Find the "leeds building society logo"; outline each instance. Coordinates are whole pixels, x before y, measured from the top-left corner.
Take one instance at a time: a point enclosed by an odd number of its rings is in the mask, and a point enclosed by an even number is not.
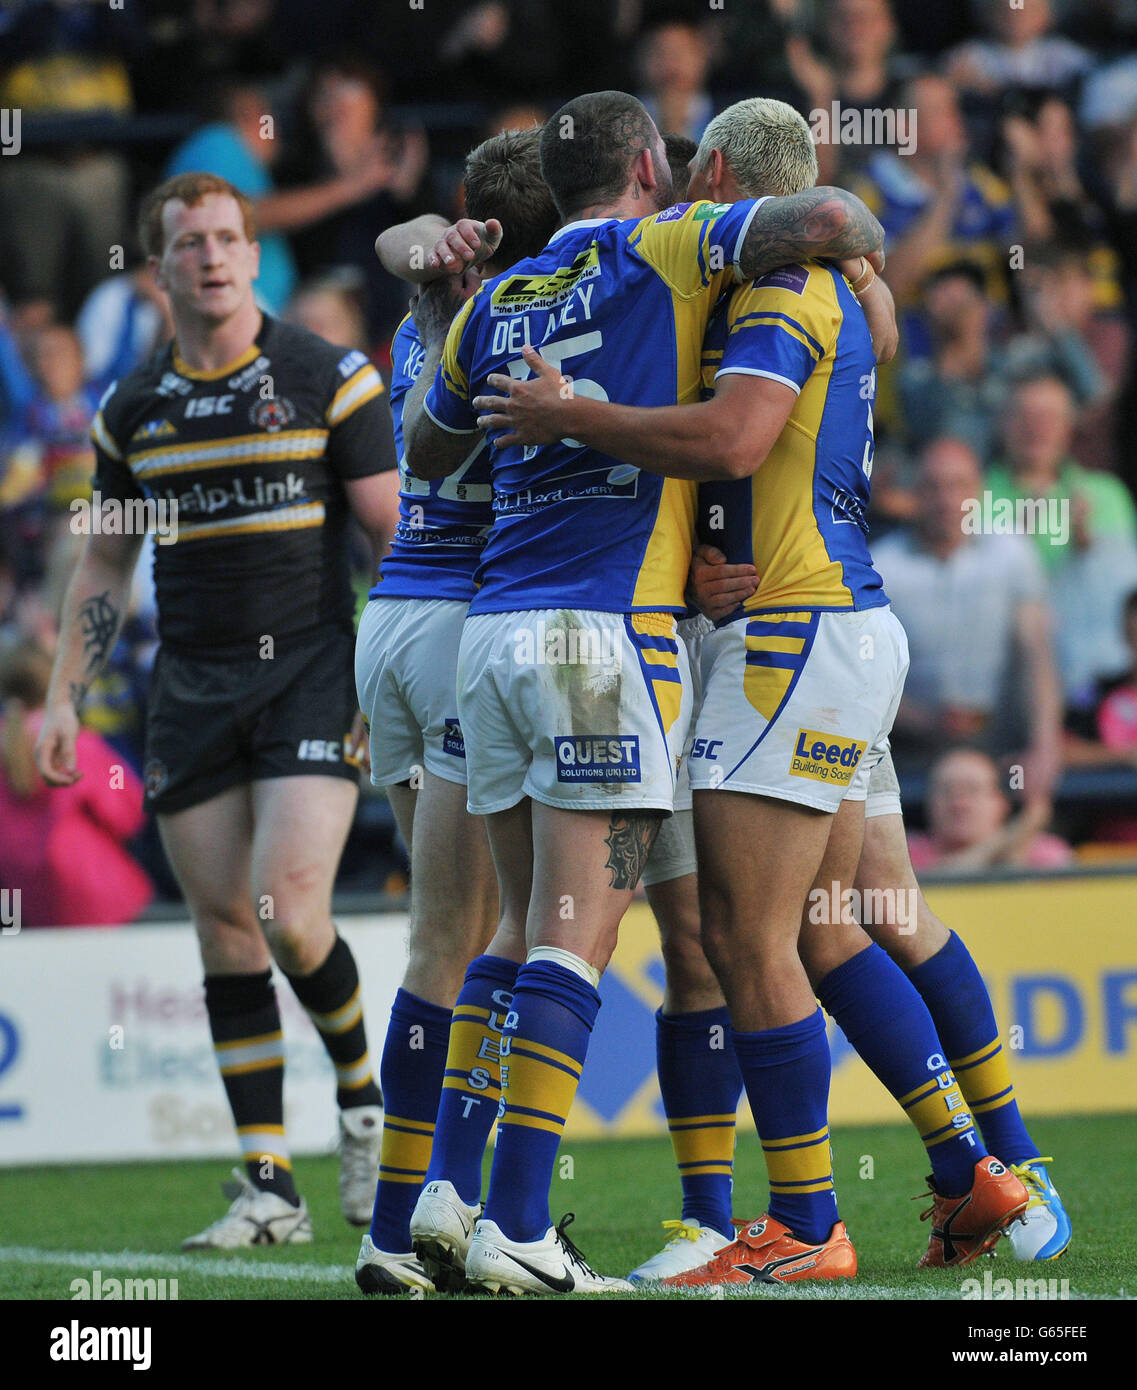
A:
[[[249,417],[252,423],[273,434],[288,425],[296,416],[295,406],[285,397],[272,397],[257,402],[251,407]]]
[[[847,786],[866,747],[864,742],[806,729],[799,729],[789,770],[792,775]]]

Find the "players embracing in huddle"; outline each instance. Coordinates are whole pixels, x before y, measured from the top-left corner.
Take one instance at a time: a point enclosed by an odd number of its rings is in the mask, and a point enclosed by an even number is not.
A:
[[[503,894],[499,940],[524,961],[508,1011],[494,1000],[460,999],[455,1024],[486,1033],[479,1055],[504,1059],[501,1123],[488,1201],[479,1221],[479,1160],[488,1130],[440,1112],[436,1140],[453,1153],[457,1130],[470,1142],[461,1185],[436,1161],[410,1225],[415,1248],[440,1288],[467,1281],[513,1292],[627,1287],[593,1273],[547,1214],[548,1178],[599,1000],[595,987],[666,804],[669,738],[685,741],[685,653],[667,616],[680,613],[693,524],[683,511],[697,481],[723,480],[730,491],[700,501],[730,519],[730,558],[755,564],[765,583],[705,641],[706,704],[690,752],[744,740],[729,770],[747,772],[724,792],[722,769],[695,770],[705,941],[732,1011],[733,1038],[772,1174],[770,1212],[731,1247],[728,1215],[703,1229],[697,1270],[641,1267],[640,1277],[697,1282],[852,1275],[857,1265],[833,1201],[826,1121],[828,1052],[814,988],[846,1027],[872,1013],[877,1027],[859,1048],[919,1127],[933,1164],[933,1234],[924,1263],[963,1263],[987,1249],[1028,1204],[1025,1185],[983,1149],[921,993],[853,921],[805,937],[802,906],[814,881],[852,884],[861,858],[862,814],[872,769],[882,761],[906,662],[905,645],[864,546],[875,363],[867,329],[847,280],[813,261],[742,287],[712,313],[736,263],[746,277],[816,252],[819,234],[786,248],[786,230],[818,204],[740,204],[720,149],[697,161],[718,202],[687,205],[620,225],[642,197],[662,202],[662,143],[634,100],[611,92],[574,101],[544,127],[541,167],[566,222],[542,256],[496,279],[465,303],[443,343],[457,294],[431,290],[419,300],[427,365],[403,410],[409,470],[433,478],[462,467],[476,426],[495,437],[495,522],[462,638],[457,696],[474,812],[485,813]],[[707,135],[749,149],[787,134],[768,130],[773,103],[741,104]],[[566,667],[529,657],[553,631],[602,656]],[[477,1071],[452,1048],[445,1085],[459,1091]],[[693,340],[714,398],[700,405],[688,354]],[[1006,1071],[995,1034],[966,1062]],[[1024,1130],[1019,1170],[1041,1184],[1045,1172]],[[827,254],[873,252],[880,241],[844,239],[819,248]],[[988,1087],[989,1108],[1016,1109],[1011,1088]],[[435,257],[464,269],[453,232]],[[746,190],[794,195],[814,181],[816,165],[794,186]],[[783,237],[772,260],[755,261],[762,236]],[[574,353],[589,379],[566,384]],[[489,387],[511,391],[510,402],[475,394]],[[865,289],[873,274],[862,259],[854,272]]]

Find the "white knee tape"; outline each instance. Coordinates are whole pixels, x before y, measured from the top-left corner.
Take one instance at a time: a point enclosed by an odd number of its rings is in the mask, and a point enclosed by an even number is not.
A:
[[[557,964],[577,975],[598,989],[601,972],[584,960],[570,951],[552,946],[540,946],[529,949],[527,956],[527,963],[544,960]]]

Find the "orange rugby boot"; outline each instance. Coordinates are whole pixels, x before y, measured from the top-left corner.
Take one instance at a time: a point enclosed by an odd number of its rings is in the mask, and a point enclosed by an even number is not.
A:
[[[852,1278],[857,1273],[857,1257],[843,1222],[836,1222],[824,1244],[811,1244],[797,1240],[786,1226],[766,1214],[751,1223],[735,1223],[739,1228],[737,1239],[700,1267],[662,1280],[657,1287],[684,1288],[761,1283],[774,1284],[806,1280]]]
[[[930,1268],[967,1265],[991,1249],[1012,1223],[1025,1212],[1030,1197],[1023,1183],[1009,1168],[991,1155],[976,1163],[971,1191],[961,1196],[945,1197],[936,1192],[932,1179],[928,1179],[933,1205],[921,1214],[921,1220],[932,1219],[932,1229],[928,1248],[918,1263],[918,1267]]]

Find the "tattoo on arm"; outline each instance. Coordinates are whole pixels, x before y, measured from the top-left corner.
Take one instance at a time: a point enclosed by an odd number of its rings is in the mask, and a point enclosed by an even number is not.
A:
[[[120,620],[119,610],[110,602],[108,590],[85,600],[79,607],[77,617],[86,663],[83,682],[71,684],[71,697],[77,711],[92,682],[113,648]]]
[[[847,191],[836,187],[820,187],[806,190],[798,194],[768,201],[757,210],[748,229],[739,258],[740,268],[745,277],[753,278],[779,266],[804,259],[822,257],[835,259],[866,254],[881,248],[884,237],[883,228],[861,200]]]
[[[661,824],[661,814],[640,813],[629,815],[613,814],[610,819],[610,832],[604,842],[610,847],[606,867],[611,871],[611,886],[618,890],[634,890],[640,878]]]

